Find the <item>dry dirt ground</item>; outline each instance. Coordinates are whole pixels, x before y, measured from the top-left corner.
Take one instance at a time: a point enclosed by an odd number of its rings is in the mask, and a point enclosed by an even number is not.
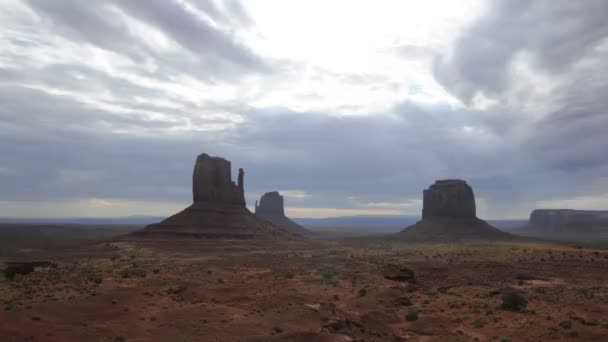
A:
[[[18,275],[12,280],[0,278],[0,341],[419,341],[501,341],[608,340],[608,250],[530,243],[501,244],[417,245],[370,242],[321,242],[284,245],[258,245],[198,241],[167,244],[120,242],[104,243],[42,256],[57,263],[57,268],[39,269],[25,276]],[[528,301],[527,307],[512,312],[501,308],[503,294],[517,292]]]

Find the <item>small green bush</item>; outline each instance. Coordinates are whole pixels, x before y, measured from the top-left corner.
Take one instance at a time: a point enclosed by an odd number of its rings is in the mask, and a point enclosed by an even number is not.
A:
[[[502,300],[501,309],[509,311],[521,312],[521,311],[525,310],[528,304],[528,300],[520,294],[516,292],[511,292],[503,295]]]

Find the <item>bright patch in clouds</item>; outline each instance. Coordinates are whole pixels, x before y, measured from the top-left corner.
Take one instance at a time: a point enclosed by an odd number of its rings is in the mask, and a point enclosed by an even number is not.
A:
[[[301,217],[373,214],[420,214],[421,192],[438,178],[463,178],[473,185],[482,218],[523,218],[538,206],[589,208],[606,208],[605,189],[595,183],[608,173],[607,141],[608,45],[608,1],[536,0],[532,1],[444,0],[311,1],[287,0],[142,0],[138,1],[0,0],[0,202],[0,216],[111,216],[171,213],[190,202],[191,169],[196,155],[205,152],[232,160],[233,169],[244,167],[247,201],[251,205],[265,192],[283,188],[288,214]]]

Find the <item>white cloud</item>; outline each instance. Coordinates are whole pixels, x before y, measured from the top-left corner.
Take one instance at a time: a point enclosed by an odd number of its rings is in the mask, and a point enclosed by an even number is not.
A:
[[[248,202],[279,185],[299,216],[373,213],[418,214],[421,191],[437,178],[463,177],[474,184],[482,217],[525,217],[534,205],[564,205],[600,207],[603,196],[593,183],[608,172],[605,150],[606,107],[608,35],[604,2],[536,1],[532,2],[413,0],[346,1],[248,0],[240,3],[181,1],[82,1],[6,0],[0,2],[0,147],[0,164],[11,168],[0,170],[1,197],[10,203],[6,210],[37,215],[36,207],[63,216],[80,213],[147,213],[153,208],[163,213],[176,206],[158,198],[188,199],[191,160],[200,151],[221,155],[247,168]],[[554,26],[565,17],[570,25]]]
[[[299,198],[297,199],[310,197],[312,195],[308,194],[305,190],[297,190],[294,189],[290,190],[279,190],[279,192],[282,196],[290,198]]]

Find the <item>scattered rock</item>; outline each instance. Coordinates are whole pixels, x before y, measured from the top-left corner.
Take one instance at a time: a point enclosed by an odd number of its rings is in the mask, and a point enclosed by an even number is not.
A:
[[[413,310],[406,315],[406,320],[409,321],[414,321],[418,320],[419,316],[417,311]]]
[[[405,282],[414,283],[416,282],[415,273],[410,269],[406,267],[399,267],[395,265],[388,265],[385,276],[386,279],[401,282]]]
[[[26,275],[33,272],[37,268],[56,268],[58,264],[48,261],[21,261],[17,262],[5,262],[6,267],[3,271],[5,278],[11,280],[18,274],[22,275]]]
[[[399,306],[409,306],[413,305],[413,303],[411,299],[407,297],[397,297],[393,302],[394,305]]]
[[[342,332],[349,331],[349,330],[357,328],[358,329],[363,328],[363,325],[355,321],[348,319],[341,319],[328,324],[322,328],[326,329],[331,332]]]
[[[304,306],[315,311],[319,311],[319,310],[321,306],[320,304],[305,304]]]

